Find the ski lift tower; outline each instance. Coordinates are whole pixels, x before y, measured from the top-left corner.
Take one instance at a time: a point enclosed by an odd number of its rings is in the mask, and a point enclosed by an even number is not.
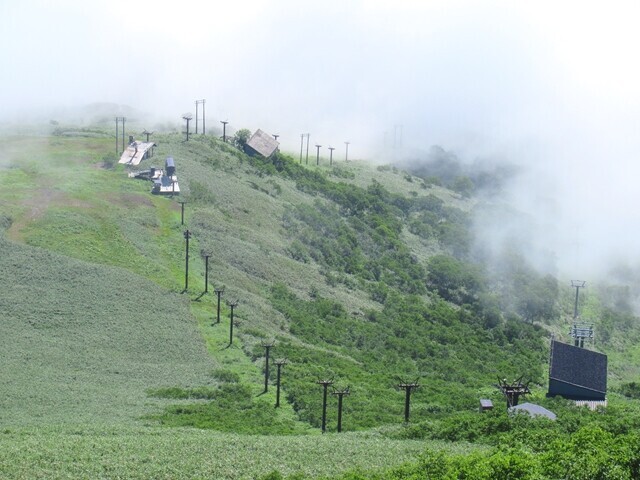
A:
[[[584,348],[584,343],[585,339],[592,340],[594,337],[593,324],[584,323],[580,323],[579,320],[578,308],[579,292],[580,288],[584,288],[587,282],[580,280],[571,280],[571,286],[576,289],[576,292],[574,306],[573,322],[569,333],[574,340],[574,346]]]
[[[518,405],[520,396],[530,394],[529,383],[522,383],[522,377],[510,383],[505,379],[498,379],[498,384],[495,386],[502,391],[507,400],[507,409]]]

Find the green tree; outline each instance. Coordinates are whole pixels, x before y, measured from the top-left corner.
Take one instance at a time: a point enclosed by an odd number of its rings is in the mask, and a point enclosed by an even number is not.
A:
[[[245,128],[246,129],[241,129],[236,132],[233,138],[233,145],[240,149],[244,149],[244,148],[248,141],[251,136],[251,131]]]
[[[477,296],[482,289],[483,282],[481,272],[477,266],[463,262],[447,255],[435,255],[428,260],[428,273],[427,277],[429,287],[437,291],[440,296],[446,300],[459,304],[468,303],[473,303],[477,300]]]
[[[450,188],[460,194],[464,197],[470,197],[475,187],[472,181],[469,177],[465,176],[457,176],[451,184]]]
[[[547,275],[543,277],[532,278],[522,283],[522,291],[519,296],[517,307],[518,311],[525,321],[531,322],[544,320],[549,321],[557,315],[556,301],[558,297],[559,290],[557,281],[552,275]]]

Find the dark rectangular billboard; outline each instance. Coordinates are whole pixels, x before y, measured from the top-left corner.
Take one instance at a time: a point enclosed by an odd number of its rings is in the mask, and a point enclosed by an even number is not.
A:
[[[552,341],[551,348],[551,358],[549,395],[559,395],[571,397],[602,397],[606,394],[607,386],[607,356],[603,354],[557,341]]]

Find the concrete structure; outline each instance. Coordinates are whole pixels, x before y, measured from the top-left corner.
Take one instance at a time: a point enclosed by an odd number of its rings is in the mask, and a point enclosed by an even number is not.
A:
[[[259,129],[258,129],[247,142],[245,148],[245,152],[249,155],[260,155],[266,158],[270,157],[278,150],[279,144],[272,136]]]

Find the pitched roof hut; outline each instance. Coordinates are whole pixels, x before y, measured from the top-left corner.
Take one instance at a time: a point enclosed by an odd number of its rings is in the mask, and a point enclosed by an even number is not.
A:
[[[270,157],[277,151],[279,144],[272,136],[259,129],[258,129],[247,142],[245,148],[245,152],[250,155],[260,155],[266,158]]]

